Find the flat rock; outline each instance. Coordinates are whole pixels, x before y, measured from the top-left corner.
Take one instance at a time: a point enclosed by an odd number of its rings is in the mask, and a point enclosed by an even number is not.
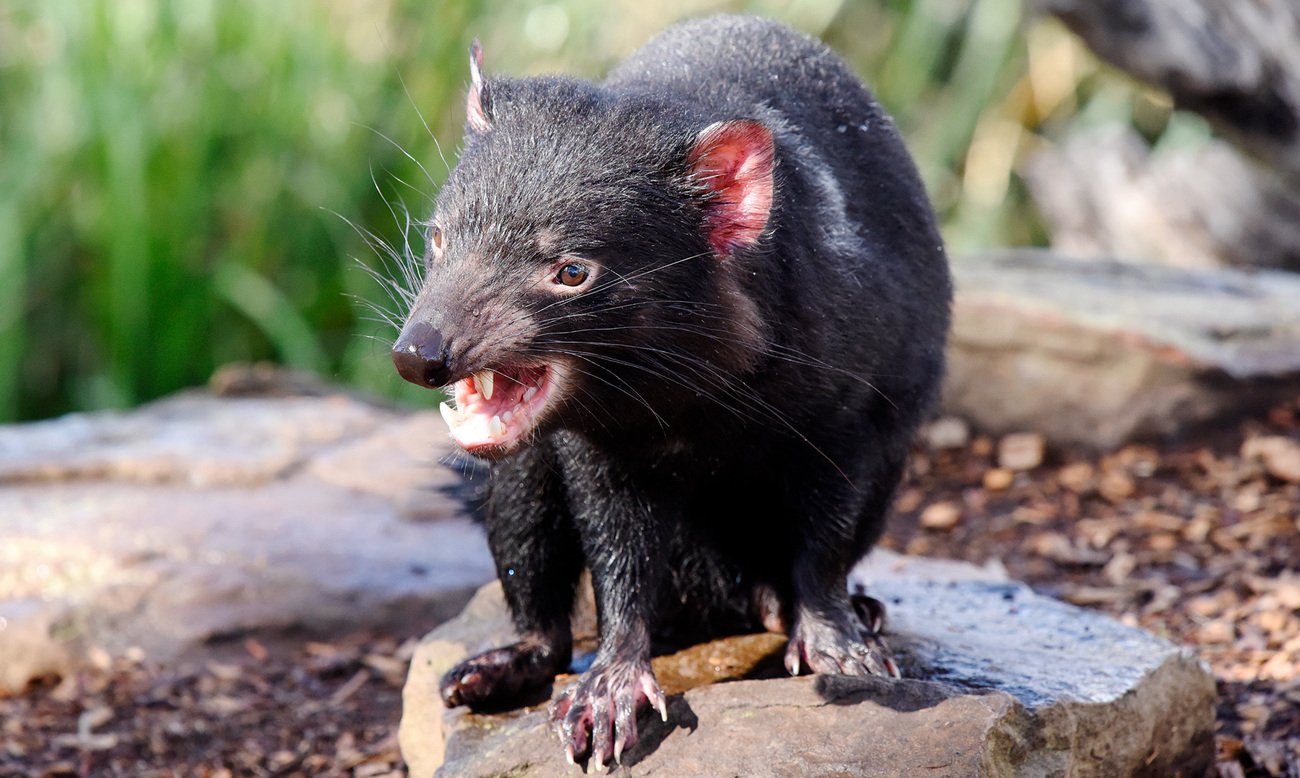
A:
[[[0,428],[0,655],[0,689],[19,689],[35,676],[68,672],[96,648],[114,655],[135,646],[162,661],[214,640],[245,635],[272,637],[292,629],[323,636],[370,626],[439,621],[455,614],[494,571],[481,532],[442,488],[459,484],[459,476],[438,464],[453,448],[437,413],[399,413],[343,396],[230,399],[191,392],[129,412],[88,414]]]
[[[612,772],[632,776],[744,775],[749,776],[1176,776],[1204,776],[1213,760],[1214,680],[1188,652],[1145,632],[1033,593],[1024,585],[1003,580],[999,569],[902,557],[878,549],[855,573],[889,609],[889,644],[906,677],[902,680],[832,676],[784,677],[779,664],[785,638],[769,634],[724,639],[655,659],[655,670],[669,696],[667,723],[650,712],[638,721],[641,739]],[[464,655],[511,640],[512,632],[497,584],[482,588],[461,616],[432,631],[416,650],[406,688],[400,735],[403,754],[414,778],[579,774],[579,768],[568,766],[546,720],[546,703],[575,677],[565,675],[517,710],[485,715],[443,708],[436,691],[439,677]]]
[[[1110,448],[1133,439],[1171,435],[1209,422],[1228,421],[1300,393],[1300,275],[1278,271],[1245,272],[1227,268],[1201,271],[1068,258],[1042,251],[1024,250],[963,257],[952,262],[957,288],[943,403],[946,412],[965,418],[982,430],[998,434],[1021,431],[1038,431],[1051,442]]]

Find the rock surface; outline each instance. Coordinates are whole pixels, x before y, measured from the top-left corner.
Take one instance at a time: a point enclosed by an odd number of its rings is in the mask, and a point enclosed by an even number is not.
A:
[[[907,678],[901,681],[835,676],[781,677],[781,636],[757,635],[718,641],[655,660],[655,670],[670,697],[668,723],[648,714],[639,721],[641,739],[613,772],[633,776],[745,775],[750,776],[1029,776],[1204,776],[1213,758],[1213,680],[1195,660],[1172,644],[1103,617],[1036,595],[1025,586],[1000,580],[997,569],[901,557],[879,550],[854,573],[890,608],[890,644]],[[518,710],[491,715],[444,709],[437,695],[438,677],[465,654],[505,642],[512,632],[497,585],[483,588],[461,616],[430,633],[416,651],[404,695],[401,744],[413,777],[573,775],[546,723],[545,702],[573,678],[565,675]]]
[[[1165,149],[1153,153],[1138,132],[1121,124],[1068,136],[1063,144],[1037,152],[1025,165],[1024,177],[1035,203],[1050,225],[1052,249],[1065,254],[1149,262],[1190,269],[1211,269],[1225,265],[1300,270],[1300,190],[1285,186],[1274,174],[1250,162],[1226,142],[1215,140],[1194,147]]]
[[[297,398],[225,399],[194,392],[128,412],[75,415],[49,421],[0,428],[0,690],[21,688],[31,677],[69,671],[97,649],[116,655],[138,645],[150,658],[163,660],[210,641],[247,634],[270,636],[292,629],[319,634],[416,620],[432,624],[453,615],[494,572],[480,530],[463,516],[458,503],[439,489],[459,483],[458,475],[437,464],[452,448],[437,413],[397,413],[341,395]]]
[[[1034,7],[1055,14],[1105,59],[1138,77],[1169,89],[1179,107],[1203,114],[1223,135],[1297,182],[1300,176],[1300,5],[1288,0],[1035,0]]]
[[[966,418],[981,430],[998,434],[1030,430],[1043,434],[1051,442],[1110,448],[1135,438],[1169,435],[1211,420],[1228,420],[1300,393],[1300,275],[1274,271],[1249,273],[1228,269],[1202,272],[1061,257],[1047,252],[1027,250],[957,258],[952,264],[957,288],[943,403],[946,412]]]

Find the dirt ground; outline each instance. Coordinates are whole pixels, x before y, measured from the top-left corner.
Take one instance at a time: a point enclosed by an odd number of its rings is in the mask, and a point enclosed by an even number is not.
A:
[[[978,562],[999,558],[1011,574],[1045,593],[1104,613],[1195,649],[1218,678],[1218,772],[1223,778],[1300,777],[1300,406],[1299,402],[1215,436],[1150,447],[1136,446],[1105,456],[1048,450],[1040,463],[1034,436],[1001,441],[932,435],[931,440],[950,449],[919,444],[886,545],[908,552]],[[251,640],[218,647],[212,657],[163,667],[145,657],[97,658],[97,666],[65,679],[50,679],[0,703],[0,776],[179,776],[207,778],[242,776],[404,776],[396,741],[401,689],[414,639],[430,625],[413,625],[410,634],[357,634],[331,643]]]
[[[1045,463],[1024,473],[998,468],[998,445],[980,437],[956,451],[920,451],[913,459],[913,476],[896,501],[898,516],[885,543],[907,552],[979,562],[999,558],[1013,578],[1024,580],[1040,592],[1109,615],[1195,650],[1216,676],[1219,695],[1216,741],[1221,778],[1300,775],[1300,403],[1274,409],[1267,417],[1204,439],[1157,447],[1133,446],[1103,457],[1049,451]]]

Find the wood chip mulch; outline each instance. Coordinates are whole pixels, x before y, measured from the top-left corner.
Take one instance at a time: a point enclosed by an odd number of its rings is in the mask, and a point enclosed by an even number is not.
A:
[[[1221,778],[1300,777],[1300,401],[1274,409],[1267,417],[1204,439],[1160,446],[1131,446],[1106,456],[1047,451],[1045,461],[1022,457],[1026,442],[977,438],[953,449],[919,448],[896,504],[898,514],[884,543],[907,552],[977,562],[999,559],[1013,578],[1025,581],[1040,592],[1101,612],[1195,650],[1216,676],[1219,695],[1216,743]],[[1024,470],[998,466],[1019,457]]]
[[[1300,777],[1300,400],[1236,429],[1199,441],[1131,447],[1103,456],[1048,450],[1032,435],[997,440],[953,434],[952,425],[917,448],[885,545],[909,552],[982,563],[994,559],[1039,591],[1093,609],[1195,649],[1218,679],[1217,769],[1222,778]],[[219,657],[161,667],[144,656],[97,657],[97,666],[73,676],[34,685],[21,695],[0,700],[0,777],[100,776],[230,778],[237,776],[334,776],[397,778],[406,774],[396,743],[402,683],[413,646],[412,635],[359,634],[328,643],[303,641],[265,646],[253,639],[227,647]]]
[[[331,643],[311,642],[268,648],[250,638],[237,653],[224,646],[223,657],[165,668],[139,656],[114,659],[96,657],[96,667],[61,680],[32,686],[21,696],[0,700],[0,777],[60,778],[64,776],[118,776],[134,778],[209,778],[317,776],[349,776],[355,778],[401,778],[407,774],[395,738],[401,705],[400,693],[415,640],[400,642],[392,636],[362,633]]]

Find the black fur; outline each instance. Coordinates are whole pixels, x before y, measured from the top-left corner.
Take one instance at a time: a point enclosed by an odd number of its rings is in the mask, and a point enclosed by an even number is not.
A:
[[[481,96],[490,131],[468,133],[463,156],[440,193],[435,218],[446,241],[407,320],[435,327],[446,359],[441,378],[450,382],[499,365],[553,361],[570,366],[573,382],[523,446],[495,461],[485,515],[489,539],[509,605],[525,642],[490,661],[470,659],[443,682],[448,702],[494,703],[565,668],[571,652],[568,619],[580,571],[591,568],[602,644],[593,667],[557,706],[557,728],[567,747],[603,762],[634,734],[636,708],[655,696],[641,687],[652,637],[690,639],[761,627],[752,607],[757,593],[775,594],[792,636],[792,663],[820,671],[879,672],[886,666],[862,640],[845,587],[846,572],[878,539],[915,430],[937,395],[951,298],[946,259],[926,195],[892,121],[837,56],[820,43],[768,20],[717,16],[671,27],[596,85],[566,77],[486,78]],[[707,240],[706,217],[715,204],[691,175],[688,157],[702,130],[716,121],[757,119],[776,139],[775,190],[766,228],[758,242],[719,259]],[[532,281],[561,255],[588,259],[601,271],[591,291],[557,300]]]

